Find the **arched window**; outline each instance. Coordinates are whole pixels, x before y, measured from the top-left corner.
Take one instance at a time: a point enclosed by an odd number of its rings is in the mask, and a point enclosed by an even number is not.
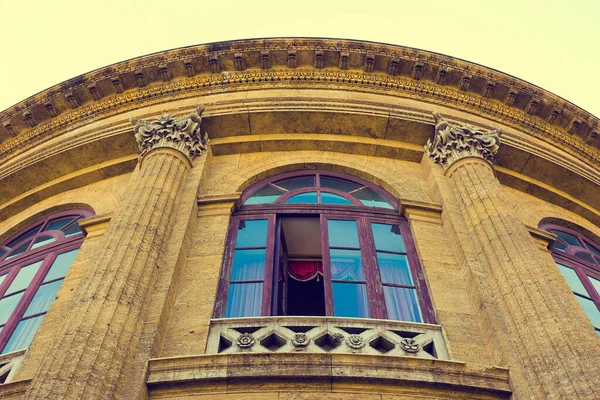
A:
[[[575,296],[600,336],[600,245],[575,231],[558,225],[546,224],[541,227],[556,235],[558,238],[550,247],[557,266],[569,285]]]
[[[3,354],[27,348],[32,340],[67,273],[83,240],[84,235],[78,224],[77,220],[93,214],[85,210],[76,210],[51,215],[38,221],[14,235],[0,245],[0,350]]]
[[[264,180],[248,188],[242,195],[242,206],[232,217],[224,259],[224,265],[215,312],[215,318],[281,315],[330,316],[388,319],[430,323],[434,322],[429,298],[406,219],[397,212],[397,200],[382,189],[357,178],[351,178],[330,172],[312,172],[302,171],[282,175]]]

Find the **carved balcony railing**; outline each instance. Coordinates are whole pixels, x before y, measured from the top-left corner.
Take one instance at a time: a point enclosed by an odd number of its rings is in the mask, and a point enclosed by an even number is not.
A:
[[[437,325],[385,320],[313,317],[256,317],[248,318],[214,319],[211,324],[206,354],[227,354],[247,352],[252,353],[286,353],[299,352],[322,353],[358,353],[374,355],[404,356],[431,359],[449,360],[441,326]]]

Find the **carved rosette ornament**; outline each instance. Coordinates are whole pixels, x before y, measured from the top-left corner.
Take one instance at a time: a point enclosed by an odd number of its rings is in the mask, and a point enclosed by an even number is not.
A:
[[[364,339],[360,336],[355,334],[352,334],[347,337],[345,341],[347,345],[351,348],[356,349],[360,349],[364,347],[366,343],[365,343]]]
[[[482,158],[492,163],[493,159],[499,148],[501,134],[503,130],[499,129],[492,131],[484,131],[471,125],[463,125],[459,127],[452,126],[437,112],[433,113],[435,121],[435,135],[433,139],[429,139],[425,147],[426,152],[429,157],[446,169],[456,161],[468,157],[477,157]]]
[[[420,346],[414,339],[410,338],[403,338],[400,343],[400,347],[405,351],[411,353],[416,353],[420,350]]]
[[[130,117],[130,121],[134,126],[134,133],[141,152],[140,156],[144,157],[150,150],[162,147],[176,149],[186,156],[190,161],[195,157],[207,150],[207,146],[209,141],[207,133],[201,134],[200,130],[202,119],[201,115],[205,107],[201,105],[191,113],[184,117],[176,118],[172,115],[166,114],[154,121],[147,121],[139,120],[134,117]]]
[[[252,334],[248,333],[242,333],[236,340],[236,344],[241,348],[248,348],[252,347],[255,343],[255,339]]]
[[[309,344],[310,340],[311,339],[308,339],[305,333],[296,333],[293,339],[292,340],[292,344],[296,347],[305,347]]]

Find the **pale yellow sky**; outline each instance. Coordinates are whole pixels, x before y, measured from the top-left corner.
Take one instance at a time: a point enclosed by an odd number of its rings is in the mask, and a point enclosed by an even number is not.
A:
[[[75,76],[116,62],[154,52],[189,45],[244,38],[294,36],[351,38],[403,45],[438,52],[481,64],[518,77],[553,92],[600,117],[600,50],[600,0],[505,0],[501,1],[469,0],[379,1],[335,0],[273,1],[95,0],[0,0],[0,36],[2,40],[2,61],[0,65],[0,111],[40,91]]]

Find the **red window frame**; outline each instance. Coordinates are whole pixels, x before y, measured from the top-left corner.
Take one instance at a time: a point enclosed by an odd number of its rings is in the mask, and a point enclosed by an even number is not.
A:
[[[555,243],[551,244],[549,247],[556,262],[564,265],[570,268],[574,271],[589,295],[588,299],[592,300],[600,312],[600,293],[593,285],[589,277],[600,280],[600,256],[589,249],[589,245],[600,251],[600,245],[594,241],[574,230],[555,224],[543,224],[541,228],[550,232],[554,231],[563,232],[575,236],[582,246],[571,245],[559,237],[557,240],[562,246],[567,246],[564,251],[558,249]],[[591,256],[597,262],[593,263],[576,256],[576,253],[585,253]],[[600,326],[594,328],[600,337]],[[576,296],[587,298],[579,294],[574,294]]]
[[[327,316],[333,316],[333,300],[327,226],[327,220],[355,220],[357,224],[369,303],[370,318],[387,319],[384,295],[377,260],[371,223],[380,223],[398,226],[402,236],[414,284],[415,292],[424,323],[435,323],[431,300],[426,285],[407,220],[397,212],[398,200],[380,188],[362,179],[328,171],[297,171],[279,175],[260,181],[246,189],[242,195],[242,204],[258,190],[273,182],[284,179],[311,175],[315,175],[315,186],[298,189],[282,195],[272,204],[242,205],[232,216],[226,243],[223,266],[214,313],[215,318],[224,318],[226,314],[230,276],[240,220],[268,219],[267,247],[262,304],[262,316],[274,315],[275,304],[274,289],[277,285],[273,272],[276,258],[276,238],[278,234],[280,217],[311,216],[320,217],[322,254],[324,270],[325,310]],[[389,202],[393,209],[365,206],[350,195],[344,192],[320,187],[320,175],[353,182],[375,191]],[[321,191],[331,192],[352,201],[352,205],[328,204],[282,204],[295,194],[317,191],[319,199]]]
[[[52,214],[29,225],[4,241],[0,246],[0,251],[5,251],[9,249],[8,245],[34,228],[38,230],[34,235],[27,236],[10,247],[11,251],[18,249],[24,243],[29,241],[28,247],[26,251],[11,258],[11,252],[1,253],[0,260],[0,276],[6,276],[0,285],[0,299],[3,298],[14,279],[22,268],[39,261],[43,262],[29,284],[26,288],[15,292],[23,294],[17,305],[0,331],[0,352],[2,352],[25,313],[40,286],[64,279],[64,276],[44,282],[43,281],[56,259],[59,255],[79,248],[84,240],[84,232],[80,232],[66,237],[62,231],[70,228],[81,218],[94,215],[90,210],[71,210]],[[50,221],[65,217],[77,218],[58,230],[44,231]],[[52,236],[57,240],[36,248],[32,249],[35,239],[43,236]],[[27,320],[46,314],[46,311],[26,316]]]

